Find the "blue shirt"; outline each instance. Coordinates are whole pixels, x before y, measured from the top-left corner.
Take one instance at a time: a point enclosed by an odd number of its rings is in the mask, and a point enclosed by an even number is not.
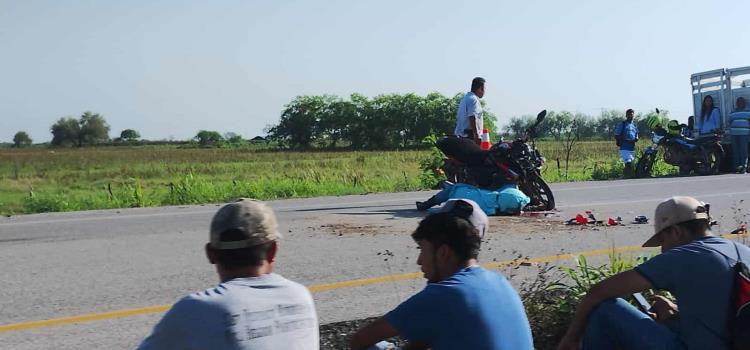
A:
[[[705,135],[710,134],[717,129],[721,129],[720,124],[720,111],[718,108],[714,107],[710,114],[704,121],[701,115],[696,118],[697,128],[699,131],[699,135]]]
[[[620,145],[620,150],[635,151],[635,142],[638,137],[638,130],[636,125],[632,122],[623,121],[616,127],[615,132],[615,136],[622,136],[622,141]]]
[[[676,297],[679,310],[676,332],[688,349],[728,349],[726,339],[728,339],[727,321],[735,275],[732,268],[737,258],[737,251],[733,242],[719,237],[712,236],[699,239],[687,244],[669,250],[652,258],[634,269],[651,282],[656,289],[668,290]],[[742,244],[736,243],[744,263],[750,263],[750,249]]]
[[[750,112],[746,111],[737,111],[729,114],[730,131],[730,135],[750,135]]]
[[[533,346],[531,331],[520,297],[504,277],[494,272],[476,266],[463,269],[443,281],[428,284],[424,289],[385,315],[385,320],[398,331],[400,336],[409,341],[426,341],[430,343],[433,350],[450,349],[478,349],[491,350],[495,349],[532,350]]]

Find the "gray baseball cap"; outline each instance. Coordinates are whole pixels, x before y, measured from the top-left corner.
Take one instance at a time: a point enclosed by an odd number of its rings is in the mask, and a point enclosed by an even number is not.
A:
[[[436,213],[449,212],[454,212],[463,211],[466,218],[477,230],[482,239],[489,228],[489,220],[486,214],[477,203],[469,199],[457,198],[455,199],[451,199],[445,202],[443,206],[437,209]]]
[[[221,250],[247,248],[263,244],[281,238],[276,217],[272,209],[264,203],[253,199],[242,198],[235,202],[226,205],[219,209],[212,219],[210,230],[210,247]],[[240,231],[242,238],[238,240],[236,236],[229,239],[223,234],[230,231]]]
[[[692,197],[686,196],[675,196],[664,200],[659,204],[655,210],[654,225],[654,235],[642,245],[644,247],[656,247],[661,245],[660,232],[669,227],[685,222],[697,219],[701,219],[710,220],[708,209],[709,205]]]

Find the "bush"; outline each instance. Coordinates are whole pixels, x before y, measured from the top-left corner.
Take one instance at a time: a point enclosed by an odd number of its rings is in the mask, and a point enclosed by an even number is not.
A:
[[[419,180],[423,187],[428,188],[435,188],[440,181],[444,179],[443,162],[444,154],[436,147],[437,136],[433,134],[426,137],[422,140],[422,144],[430,146],[430,153],[420,161],[420,168],[422,172],[419,176]]]
[[[624,167],[621,161],[616,159],[608,163],[595,163],[592,171],[591,178],[593,180],[606,180],[619,179],[623,178],[624,172]]]
[[[644,256],[632,257],[624,257],[613,250],[609,255],[609,263],[598,266],[591,266],[586,257],[582,255],[575,258],[575,267],[566,266],[554,267],[547,265],[540,267],[539,271],[535,280],[521,285],[520,293],[532,330],[536,350],[554,349],[564,335],[572,320],[577,306],[583,297],[593,285],[613,275],[629,270],[648,259]],[[654,296],[654,291],[648,291],[645,296]],[[660,294],[673,299],[667,292]]]

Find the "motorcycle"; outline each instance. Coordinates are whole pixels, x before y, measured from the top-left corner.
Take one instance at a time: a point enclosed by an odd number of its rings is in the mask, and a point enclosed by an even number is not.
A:
[[[660,149],[662,149],[664,162],[668,164],[678,166],[680,175],[689,175],[693,173],[704,175],[718,174],[725,150],[721,144],[722,135],[720,131],[712,135],[698,138],[691,138],[686,135],[687,125],[679,125],[673,120],[668,130],[660,126],[656,127],[651,136],[652,144],[645,149],[636,165],[635,176],[639,178],[651,176],[652,170]]]
[[[537,211],[554,210],[555,206],[554,196],[549,186],[543,179],[540,172],[545,160],[536,148],[534,141],[536,127],[543,121],[546,115],[546,109],[537,115],[536,121],[531,127],[527,129],[525,135],[512,141],[500,141],[491,146],[489,150],[483,150],[470,139],[454,137],[445,137],[437,142],[437,146],[445,155],[443,169],[448,181],[455,183],[463,183],[486,189],[496,189],[504,185],[512,183],[517,184],[518,188],[530,198],[530,202],[524,210],[531,211]]]

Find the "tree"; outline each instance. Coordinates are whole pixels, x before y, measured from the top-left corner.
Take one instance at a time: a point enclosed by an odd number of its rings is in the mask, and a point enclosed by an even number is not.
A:
[[[93,113],[87,110],[80,118],[80,122],[79,145],[92,145],[109,141],[109,134],[110,127],[102,116],[97,113]]]
[[[625,118],[624,112],[617,110],[604,110],[595,122],[596,126],[595,125],[596,134],[601,137],[605,139],[610,140],[614,138],[614,133],[615,129]]]
[[[532,126],[535,122],[535,118],[531,116],[526,115],[521,117],[511,117],[508,123],[504,128],[504,134],[511,138],[517,138],[522,136],[528,128]],[[543,136],[541,132],[537,132],[536,136],[539,137]]]
[[[240,145],[245,143],[245,141],[242,137],[242,136],[236,133],[232,132],[228,132],[224,134],[224,139],[229,143],[235,145]]]
[[[51,132],[53,136],[51,143],[54,146],[81,146],[79,137],[80,131],[80,124],[75,118],[69,117],[61,118],[51,126]]]
[[[299,96],[286,105],[282,114],[279,124],[268,129],[269,138],[294,148],[307,148],[311,146],[314,141],[320,137],[320,126],[319,124],[320,116],[327,107],[327,100],[331,97],[325,96]]]
[[[91,145],[109,141],[109,132],[110,128],[106,121],[101,115],[87,111],[77,120],[72,117],[68,117],[60,118],[56,123],[52,125],[51,130],[53,137],[51,144],[55,146],[75,146],[80,147],[86,145]]]
[[[217,145],[223,141],[224,139],[219,132],[202,130],[193,138],[196,139],[201,146],[213,146]]]
[[[141,136],[136,130],[130,129],[124,129],[120,134],[120,139],[123,141],[128,142],[137,141]]]
[[[23,131],[19,131],[14,135],[13,142],[13,147],[20,148],[26,147],[31,145],[32,144],[32,140],[29,135],[25,132]]]
[[[568,112],[560,112],[560,120],[565,120],[570,121],[562,129],[560,139],[565,155],[565,178],[567,179],[569,175],[569,163],[572,151],[575,145],[581,138],[587,127],[587,121],[589,118],[582,114],[573,115]]]

